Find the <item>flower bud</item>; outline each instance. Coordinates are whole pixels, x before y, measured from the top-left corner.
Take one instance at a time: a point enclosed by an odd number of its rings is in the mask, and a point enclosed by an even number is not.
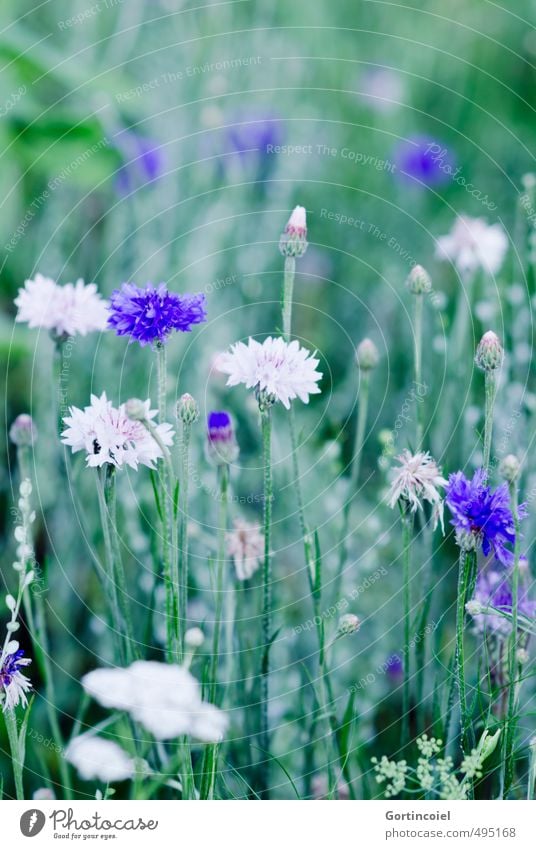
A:
[[[431,291],[432,287],[431,279],[427,271],[420,265],[415,265],[411,270],[406,282],[407,287],[411,293],[416,295],[423,294],[427,294]]]
[[[193,424],[199,417],[199,408],[197,403],[193,396],[188,393],[184,393],[177,403],[177,417],[185,424]]]
[[[225,411],[214,411],[209,414],[207,424],[207,453],[208,459],[216,465],[225,465],[235,461],[238,457],[239,451],[230,414]]]
[[[519,477],[520,467],[519,461],[515,455],[510,454],[505,457],[502,460],[499,467],[499,472],[502,478],[509,483],[513,483]]]
[[[303,256],[307,248],[307,242],[306,211],[304,207],[300,206],[296,206],[289,219],[284,232],[280,237],[279,248],[284,257],[299,257]]]
[[[342,615],[339,619],[337,632],[341,637],[355,633],[360,629],[361,623],[359,619],[355,614],[348,613]]]
[[[130,398],[125,405],[125,411],[128,418],[134,421],[144,421],[147,417],[147,413],[146,404],[141,400],[137,398]]]
[[[359,369],[363,371],[367,371],[376,367],[379,361],[379,356],[378,351],[373,341],[366,337],[357,347],[355,357]]]
[[[33,800],[40,801],[52,801],[56,799],[54,791],[48,788],[40,788],[33,792]]]
[[[475,356],[475,362],[478,367],[484,371],[493,371],[499,368],[502,364],[504,353],[501,343],[497,335],[492,331],[487,331],[483,336],[477,348]]]
[[[465,606],[465,609],[468,614],[472,616],[475,616],[483,612],[483,607],[479,601],[473,599],[467,602]]]
[[[34,445],[37,439],[37,429],[31,416],[27,414],[19,414],[13,422],[10,429],[9,434],[11,441],[18,447],[29,447]]]
[[[520,665],[524,665],[528,662],[529,658],[529,654],[527,650],[523,648],[519,648],[516,653],[516,657],[517,661]]]
[[[199,648],[203,645],[205,637],[203,631],[198,627],[192,627],[187,630],[184,636],[186,648],[187,647],[194,650]]]

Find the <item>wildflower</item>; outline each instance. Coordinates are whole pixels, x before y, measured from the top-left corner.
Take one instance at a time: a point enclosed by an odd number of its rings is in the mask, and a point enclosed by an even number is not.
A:
[[[126,711],[159,740],[171,739],[184,734],[193,736],[205,742],[220,742],[229,722],[225,713],[214,706],[202,701],[199,683],[184,667],[153,661],[140,661],[126,668],[97,669],[83,676],[82,684],[86,692],[106,707]]]
[[[487,477],[484,469],[478,469],[470,482],[461,471],[450,474],[446,492],[446,502],[453,517],[451,523],[455,528],[458,545],[466,550],[473,550],[481,546],[486,557],[492,551],[497,559],[505,566],[510,566],[513,561],[513,554],[505,545],[513,545],[515,541],[514,521],[509,504],[508,484],[504,483],[493,491],[486,483]],[[519,517],[523,518],[526,514],[525,505],[520,505],[518,511]]]
[[[338,636],[346,636],[355,633],[360,629],[361,625],[359,617],[354,614],[348,613],[342,615],[339,619],[337,630]]]
[[[384,754],[379,762],[375,756],[371,758],[376,774],[376,782],[380,784],[387,782],[384,795],[388,798],[395,796],[402,792],[405,788],[407,779],[408,766],[406,760],[402,760],[398,762],[389,760]]]
[[[30,328],[39,328],[48,330],[59,339],[79,334],[84,335],[92,331],[104,331],[107,325],[107,301],[102,299],[93,283],[85,285],[81,278],[75,284],[69,283],[61,286],[51,279],[37,273],[34,280],[25,280],[24,288],[20,289],[14,304],[18,307],[16,322],[27,322]]]
[[[3,711],[13,710],[20,702],[24,707],[28,704],[26,694],[31,688],[31,683],[21,670],[31,663],[31,659],[24,656],[24,650],[19,649],[19,643],[13,640],[7,643],[2,654],[0,665],[0,699],[3,703]]]
[[[177,416],[183,423],[188,425],[196,422],[199,417],[199,408],[197,403],[193,396],[188,393],[184,393],[177,403]]]
[[[214,411],[209,414],[207,424],[207,454],[209,459],[217,465],[233,463],[237,458],[239,451],[230,414],[225,411]]]
[[[111,741],[89,733],[75,738],[69,743],[65,751],[65,759],[74,766],[83,780],[99,780],[106,784],[132,778],[135,772],[135,763],[119,745]]]
[[[38,801],[52,801],[56,799],[55,793],[52,789],[43,787],[44,788],[40,788],[33,792],[32,799]]]
[[[460,273],[474,273],[478,268],[482,268],[492,274],[497,273],[502,265],[508,246],[507,237],[500,223],[489,225],[484,218],[472,218],[468,216],[458,216],[449,234],[439,238],[437,244],[436,254],[440,259],[452,261]]]
[[[34,445],[37,439],[37,429],[31,416],[27,414],[20,414],[14,420],[10,428],[9,435],[12,442],[19,448],[26,447],[30,447]]]
[[[509,483],[514,483],[519,476],[520,468],[520,464],[518,459],[515,455],[511,454],[503,458],[499,467],[499,473],[504,480]]]
[[[306,211],[304,207],[296,205],[288,221],[284,231],[280,238],[279,247],[281,253],[287,257],[294,257],[298,258],[304,255],[307,248],[307,238]]]
[[[129,418],[124,403],[116,410],[103,392],[100,397],[92,395],[90,405],[81,410],[75,407],[70,407],[70,416],[64,417],[65,429],[62,434],[62,442],[71,447],[73,454],[84,449],[87,453],[87,466],[92,467],[99,467],[109,463],[120,469],[124,464],[134,469],[140,464],[155,468],[155,461],[163,455],[161,449],[141,421]],[[173,440],[173,429],[169,423],[152,424],[165,446],[171,445]],[[151,422],[158,412],[150,409],[150,400],[143,402],[145,411],[144,420]]]
[[[163,172],[164,162],[161,148],[158,142],[145,137],[132,130],[124,130],[115,136],[115,146],[125,163],[118,171],[116,181],[119,192],[125,194],[138,188],[149,184],[157,180]]]
[[[223,165],[231,165],[236,160],[243,166],[254,169],[254,179],[261,181],[267,179],[277,162],[277,156],[270,152],[279,146],[283,140],[284,126],[281,120],[275,113],[259,111],[253,112],[246,113],[241,112],[232,116],[232,120],[222,122],[228,125],[225,130],[225,137],[223,141],[223,147],[232,157],[227,156],[223,161]],[[221,142],[218,147],[219,154],[222,147]],[[222,123],[221,118],[217,118],[218,123]]]
[[[401,75],[386,68],[373,68],[364,72],[360,80],[361,95],[364,101],[374,110],[381,113],[385,113],[398,109],[405,94],[405,84]]]
[[[238,580],[249,580],[258,568],[262,560],[264,552],[264,538],[260,531],[260,525],[252,523],[237,518],[234,522],[234,530],[226,533],[227,554],[233,559]]]
[[[231,351],[221,358],[218,364],[220,371],[229,375],[226,385],[233,386],[243,383],[247,388],[255,388],[258,393],[265,393],[273,402],[279,400],[289,410],[291,401],[297,397],[304,403],[308,403],[310,394],[321,393],[317,383],[322,377],[321,373],[315,370],[320,361],[306,349],[301,347],[296,340],[286,343],[281,337],[277,338],[268,337],[262,344],[250,338],[247,345],[239,341],[231,347]]]
[[[475,363],[482,371],[494,371],[500,367],[503,360],[504,352],[498,336],[492,331],[487,331],[483,336],[477,348],[475,356]]]
[[[416,295],[421,294],[427,294],[431,291],[432,287],[431,279],[427,271],[421,265],[415,265],[411,270],[406,282],[407,287],[411,293]]]
[[[465,607],[473,617],[477,631],[481,633],[490,633],[505,637],[512,632],[512,624],[509,618],[512,614],[513,604],[513,596],[511,579],[510,575],[498,570],[488,568],[481,571],[478,576],[475,588],[474,599]],[[527,589],[521,584],[518,589],[518,611],[520,615],[532,618],[536,615],[536,603],[529,599]]]
[[[379,361],[379,356],[377,348],[373,341],[365,337],[357,346],[355,355],[358,368],[362,371],[368,371],[376,367]]]
[[[144,290],[131,283],[125,283],[112,293],[108,326],[120,336],[127,335],[130,342],[137,341],[141,346],[157,343],[163,344],[173,331],[189,332],[195,324],[206,321],[205,294],[185,295],[169,292],[165,283],[160,283],[156,288],[150,283]]]
[[[443,487],[448,483],[442,476],[440,467],[436,463],[428,452],[419,452],[413,455],[406,449],[396,458],[401,465],[395,469],[388,497],[388,504],[393,509],[400,499],[408,504],[413,513],[422,508],[422,500],[429,502],[433,508],[433,524],[434,530],[439,520],[443,528],[443,501],[437,487]]]
[[[448,181],[455,170],[453,156],[442,144],[432,137],[420,135],[416,135],[397,143],[393,156],[396,164],[395,174],[400,174],[405,182],[416,184],[420,183],[431,186],[439,185]]]

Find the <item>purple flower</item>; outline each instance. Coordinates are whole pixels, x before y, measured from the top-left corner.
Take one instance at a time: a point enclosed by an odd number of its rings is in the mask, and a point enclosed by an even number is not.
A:
[[[512,614],[513,595],[511,581],[511,575],[491,569],[480,571],[475,588],[474,600],[485,608],[491,607],[508,615]],[[494,613],[474,612],[472,616],[479,631],[507,635],[511,633],[512,627],[511,622],[503,616]],[[518,613],[532,619],[536,613],[536,602],[529,600],[527,588],[520,583],[518,591]],[[469,605],[467,610],[471,612]]]
[[[11,710],[21,703],[26,707],[27,701],[26,693],[31,689],[30,680],[22,673],[22,669],[32,663],[30,659],[26,658],[23,650],[19,649],[16,640],[8,644],[6,653],[0,658],[0,696],[3,696],[3,711]]]
[[[143,346],[157,342],[162,344],[173,331],[189,332],[193,325],[206,321],[205,298],[204,294],[185,295],[169,292],[165,283],[160,283],[156,288],[150,283],[144,290],[131,283],[125,283],[112,293],[108,324],[119,336],[126,335],[130,336],[130,342],[137,341]]]
[[[277,145],[281,143],[281,121],[271,113],[251,113],[237,115],[232,125],[227,132],[227,140],[229,149],[236,152],[242,157],[260,153],[264,155],[268,153],[268,145]]]
[[[468,480],[461,471],[451,474],[446,489],[446,502],[453,516],[451,523],[455,528],[458,542],[466,548],[477,547],[481,545],[483,553],[487,556],[492,551],[497,559],[505,566],[510,566],[513,561],[513,553],[506,546],[515,544],[515,533],[514,522],[509,503],[509,491],[506,482],[493,491],[486,483],[487,477],[484,469],[480,469],[475,472],[472,481]],[[523,518],[527,513],[524,505],[519,506],[519,517]]]
[[[394,153],[394,157],[398,171],[406,181],[423,183],[430,186],[439,185],[448,181],[453,171],[454,160],[450,151],[434,138],[426,136],[415,136],[398,143]]]
[[[120,192],[126,194],[134,189],[152,182],[159,178],[164,166],[163,157],[158,142],[143,136],[132,130],[126,130],[117,136],[116,147],[124,160],[124,164],[117,173],[117,186]]]
[[[213,411],[209,413],[207,424],[207,453],[210,460],[217,464],[227,464],[236,460],[239,451],[236,439],[232,420],[230,414],[226,411]]]

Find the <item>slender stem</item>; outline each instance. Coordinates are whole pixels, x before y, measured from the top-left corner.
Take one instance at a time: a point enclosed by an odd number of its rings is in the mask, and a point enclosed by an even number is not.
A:
[[[188,599],[189,575],[189,539],[188,522],[189,476],[190,472],[189,463],[189,454],[191,431],[191,424],[184,421],[182,430],[181,463],[180,496],[181,507],[180,512],[180,539],[179,546],[180,552],[179,571],[179,590],[181,633],[181,645],[184,645],[184,632],[186,628]]]
[[[283,333],[285,341],[289,342],[291,336],[292,314],[293,294],[295,274],[295,257],[287,256],[284,263],[284,276],[282,305]]]
[[[514,554],[514,561],[512,577],[512,630],[509,649],[509,686],[507,715],[505,732],[504,755],[503,761],[504,773],[503,796],[508,793],[514,777],[515,762],[514,753],[515,720],[518,661],[517,662],[518,639],[518,606],[519,584],[519,562],[520,558],[519,543],[519,518],[517,484],[513,481],[510,485],[511,506],[514,522],[515,533]]]
[[[411,550],[413,519],[405,505],[400,505],[402,517],[403,547],[403,593],[404,615],[404,667],[402,721],[402,746],[408,745],[410,737],[410,719],[411,701],[410,692],[411,670],[410,629],[411,601]]]
[[[370,380],[370,371],[366,369],[361,371],[361,380],[353,454],[351,464],[347,496],[344,505],[338,571],[336,586],[336,598],[338,598],[340,590],[340,585],[347,555],[347,541],[349,530],[349,524],[351,508],[358,487],[368,411]]]
[[[261,413],[261,420],[263,452],[264,486],[263,517],[264,540],[263,581],[262,638],[262,658],[260,674],[260,742],[262,762],[261,781],[261,797],[268,798],[269,792],[269,758],[270,738],[268,714],[269,694],[269,679],[270,665],[269,658],[272,624],[272,593],[271,548],[272,494],[271,444],[271,422],[270,409],[263,409]]]
[[[176,562],[177,554],[175,550],[178,546],[173,544],[174,531],[176,524],[173,519],[172,498],[169,489],[172,480],[169,457],[169,451],[164,456],[164,462],[160,468],[159,479],[159,496],[162,514],[162,553],[163,575],[166,594],[166,628],[167,638],[166,642],[167,658],[169,662],[175,662],[182,653],[180,642],[178,583],[178,567]],[[163,423],[166,419],[167,401],[167,379],[166,348],[164,344],[158,343],[155,347],[156,357],[159,422]],[[154,438],[156,428],[150,430]]]
[[[121,663],[128,664],[133,658],[132,629],[128,607],[126,589],[126,582],[120,556],[116,527],[115,494],[115,470],[109,464],[102,468],[98,469],[97,482],[97,488],[100,516],[105,549],[105,559],[107,571],[106,585],[108,589],[108,595],[111,608],[112,626],[118,645],[118,655]]]
[[[456,672],[460,709],[461,735],[461,744],[463,752],[467,753],[469,742],[469,716],[467,708],[465,670],[464,639],[465,609],[468,588],[474,565],[475,552],[460,550],[457,596],[456,619]]]
[[[414,365],[415,383],[417,391],[422,382],[422,327],[423,305],[423,295],[420,293],[414,295]],[[417,399],[416,422],[416,444],[415,451],[417,452],[421,450],[424,429],[423,422],[423,403]]]
[[[496,371],[488,368],[485,372],[485,417],[484,438],[483,461],[483,468],[489,472],[491,452],[493,423],[493,417],[494,405],[496,394]]]
[[[19,739],[16,716],[14,710],[8,710],[3,713],[10,747],[12,765],[16,795],[18,800],[24,800],[23,777],[23,762],[21,756],[21,743]]]

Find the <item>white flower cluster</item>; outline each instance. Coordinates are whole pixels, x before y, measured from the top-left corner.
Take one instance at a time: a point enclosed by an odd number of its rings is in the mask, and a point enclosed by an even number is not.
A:
[[[65,749],[65,759],[74,766],[83,780],[98,780],[107,784],[132,778],[135,773],[136,762],[117,744],[90,732],[73,739]]]
[[[20,289],[14,304],[19,308],[15,321],[28,323],[29,327],[48,330],[58,338],[79,335],[84,336],[93,331],[102,331],[106,329],[108,317],[108,302],[102,299],[93,283],[85,285],[83,280],[79,279],[76,283],[68,283],[62,286],[51,279],[37,273],[35,278],[26,280],[23,288]]]
[[[375,757],[371,758],[376,774],[376,782],[380,784],[387,782],[384,793],[385,798],[390,798],[399,794],[405,789],[408,769],[407,761],[403,760],[397,762],[389,760],[386,756],[382,756],[380,761]]]
[[[229,724],[226,714],[215,706],[203,701],[198,682],[185,667],[153,661],[138,660],[126,668],[99,668],[82,677],[82,684],[86,692],[105,707],[126,711],[158,740],[170,740],[185,734],[205,742],[220,742]]]

